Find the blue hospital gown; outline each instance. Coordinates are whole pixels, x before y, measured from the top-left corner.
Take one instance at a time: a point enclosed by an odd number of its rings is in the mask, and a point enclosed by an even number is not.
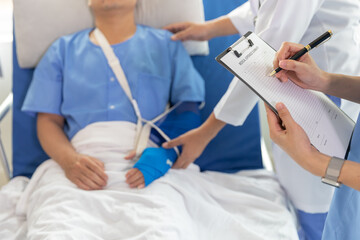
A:
[[[136,123],[137,119],[132,106],[113,73],[100,47],[92,43],[88,37],[92,29],[88,29],[74,34],[62,37],[53,43],[44,56],[35,70],[33,79],[21,110],[31,113],[43,112],[61,115],[66,119],[64,130],[70,140],[79,130],[92,123],[102,121],[127,121]],[[137,100],[143,118],[150,120],[163,112],[168,102],[174,104],[180,101],[199,102],[204,101],[204,84],[203,80],[192,64],[191,59],[181,43],[171,41],[171,32],[138,25],[136,32],[129,40],[112,46],[116,55],[119,59],[130,86],[133,97]]]
[[[336,189],[334,195],[326,221],[322,239],[325,240],[360,240],[360,192],[347,186],[343,185],[338,189]],[[348,159],[355,162],[360,163],[360,114],[359,116],[355,128],[352,139]]]

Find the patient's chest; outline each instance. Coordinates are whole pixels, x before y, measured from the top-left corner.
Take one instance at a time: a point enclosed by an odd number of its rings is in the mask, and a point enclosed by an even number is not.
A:
[[[136,122],[137,119],[132,106],[128,98],[125,94],[107,61],[102,51],[99,47],[87,42],[85,46],[79,49],[68,49],[64,64],[63,87],[63,98],[61,110],[67,119],[73,119],[85,126],[91,123],[101,121],[125,121]],[[166,106],[170,99],[172,79],[171,74],[172,68],[167,49],[159,43],[151,46],[147,45],[133,37],[130,41],[115,45],[113,49],[119,60],[127,79],[133,96],[137,101],[143,118],[148,119],[154,118],[165,110]]]

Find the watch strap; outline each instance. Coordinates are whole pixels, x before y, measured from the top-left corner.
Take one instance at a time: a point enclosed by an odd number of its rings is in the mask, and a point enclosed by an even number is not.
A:
[[[326,173],[322,180],[323,182],[334,186],[339,187],[341,183],[338,182],[338,179],[345,160],[340,158],[334,157],[333,156],[330,160],[330,161],[327,168]]]

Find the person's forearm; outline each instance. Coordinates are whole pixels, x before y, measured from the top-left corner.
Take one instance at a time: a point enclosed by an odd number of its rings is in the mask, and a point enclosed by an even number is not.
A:
[[[238,34],[238,31],[233,24],[231,20],[228,16],[222,16],[213,20],[207,21],[206,23],[209,27],[209,33],[210,39],[217,37],[231,35]]]
[[[360,103],[360,77],[356,76],[351,76],[339,74],[332,74],[328,73],[324,75],[328,83],[324,90],[325,93],[331,95],[341,98],[349,100],[355,102]]]
[[[341,183],[358,191],[360,191],[360,164],[356,162],[350,160],[346,160],[341,170],[338,180]],[[304,166],[304,168],[308,170],[312,173],[317,176],[324,177],[331,158],[330,156],[318,152],[314,154],[313,153],[312,157],[307,157],[308,161],[308,167]]]
[[[220,131],[226,124],[226,123],[220,120],[216,119],[215,114],[212,112],[210,116],[208,118],[200,127],[201,131],[205,134],[207,139],[209,139],[209,141],[216,137],[216,136]]]
[[[63,168],[64,168],[69,164],[72,159],[74,159],[77,153],[69,141],[63,130],[61,126],[54,122],[49,120],[39,119],[37,129],[38,127],[38,137],[41,144],[45,152]]]
[[[360,164],[356,162],[354,162],[350,160],[346,160],[341,171],[338,181],[358,191],[360,191]]]

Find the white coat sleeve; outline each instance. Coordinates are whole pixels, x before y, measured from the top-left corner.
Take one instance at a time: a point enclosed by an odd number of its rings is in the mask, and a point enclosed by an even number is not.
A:
[[[250,113],[258,101],[258,96],[240,80],[235,77],[230,84],[226,92],[214,109],[214,114],[216,118],[222,121],[235,126],[239,126],[243,124]]]
[[[321,7],[324,1],[325,0],[300,0],[302,1],[294,0],[264,0],[258,12],[255,29],[255,33],[276,50],[280,48],[282,42],[286,41],[299,43],[307,30],[316,13]],[[319,29],[319,34],[321,34],[329,29]],[[315,39],[318,36],[314,36]]]
[[[258,11],[256,25],[254,31],[264,40],[270,44],[273,48],[278,49],[284,41],[300,42],[309,25],[315,14],[324,2],[324,0],[265,0]],[[252,109],[256,104],[258,97],[244,84],[235,78],[222,98],[214,109],[214,113],[216,118],[230,124],[238,126],[243,124]],[[255,15],[250,4],[250,0],[230,13],[229,16],[233,23],[240,33],[247,33]]]
[[[227,91],[221,99],[214,109],[214,114],[216,118],[222,121],[235,126],[239,126],[243,124],[250,113],[256,104],[258,100],[257,95],[250,90],[245,84],[235,77],[230,84]],[[241,35],[245,34],[249,31],[254,31],[254,16],[249,0],[228,14],[228,16],[231,20],[233,24]]]
[[[248,1],[235,9],[227,15],[230,19],[232,23],[241,35],[243,35],[249,31],[254,31],[254,20],[255,14],[254,16],[252,9],[251,11],[251,6],[249,1]]]

